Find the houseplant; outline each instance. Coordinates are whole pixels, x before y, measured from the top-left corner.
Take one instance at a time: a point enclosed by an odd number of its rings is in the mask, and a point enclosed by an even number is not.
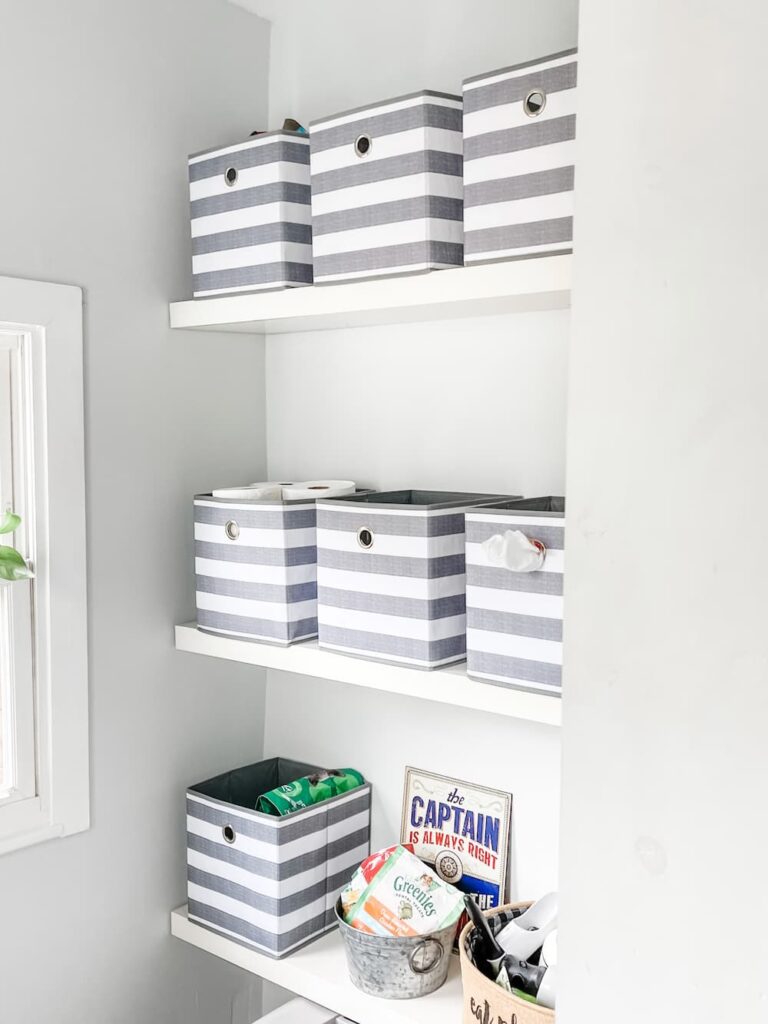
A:
[[[10,546],[0,544],[0,584],[34,578],[34,574],[24,558],[16,549]],[[0,535],[13,533],[21,524],[21,518],[11,511],[0,514]]]

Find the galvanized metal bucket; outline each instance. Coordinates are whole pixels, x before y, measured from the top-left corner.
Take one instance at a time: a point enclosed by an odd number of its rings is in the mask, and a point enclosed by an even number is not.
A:
[[[453,944],[457,928],[456,924],[427,935],[403,938],[371,935],[351,927],[343,920],[340,901],[335,908],[340,930],[344,941],[351,980],[356,987],[367,994],[390,999],[406,999],[417,998],[434,992],[445,982],[449,968]]]

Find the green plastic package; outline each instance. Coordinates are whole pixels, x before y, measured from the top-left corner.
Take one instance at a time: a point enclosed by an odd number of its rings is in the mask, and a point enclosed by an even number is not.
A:
[[[256,803],[256,811],[277,816],[282,816],[332,798],[362,786],[365,781],[361,773],[352,768],[330,770],[311,776],[301,778],[288,784],[276,788],[260,796]]]

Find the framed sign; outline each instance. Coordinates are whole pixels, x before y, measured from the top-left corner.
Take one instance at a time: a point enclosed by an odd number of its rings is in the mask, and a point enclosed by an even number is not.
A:
[[[415,854],[431,865],[443,880],[474,896],[482,909],[492,908],[506,902],[508,897],[509,855],[512,797],[509,793],[476,785],[407,766],[405,773],[403,808],[401,827],[401,843],[412,843]]]

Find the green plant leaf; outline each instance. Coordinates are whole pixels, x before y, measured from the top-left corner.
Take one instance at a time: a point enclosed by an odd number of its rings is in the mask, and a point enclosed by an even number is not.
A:
[[[0,534],[11,533],[15,531],[21,523],[21,517],[10,511],[0,514]]]
[[[0,580],[11,582],[34,578],[34,574],[28,566],[21,554],[15,549],[9,546],[4,546],[0,545]]]

